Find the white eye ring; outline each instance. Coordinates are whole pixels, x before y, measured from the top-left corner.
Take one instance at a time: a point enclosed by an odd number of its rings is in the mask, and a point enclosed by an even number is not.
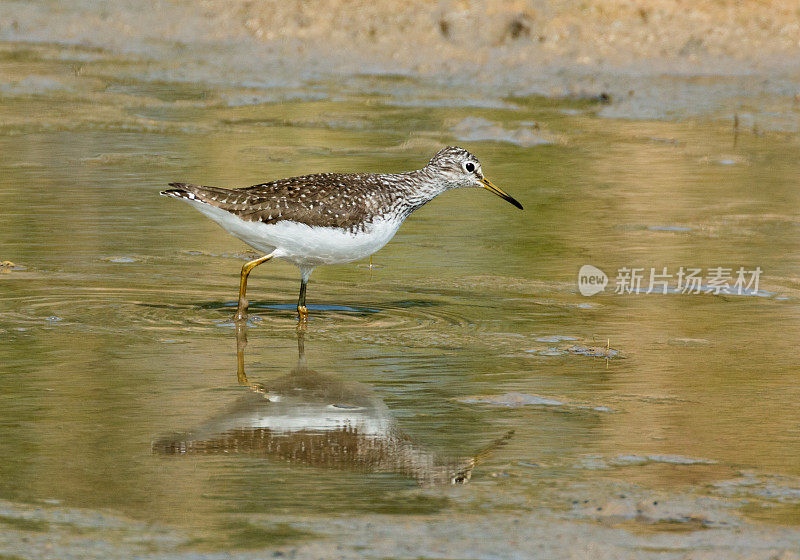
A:
[[[474,163],[469,161],[463,164],[463,167],[466,172],[471,173],[475,171],[476,167]]]

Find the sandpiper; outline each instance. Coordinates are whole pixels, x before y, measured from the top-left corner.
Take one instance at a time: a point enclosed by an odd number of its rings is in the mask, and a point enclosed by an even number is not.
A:
[[[479,187],[487,189],[520,209],[522,205],[484,177],[479,160],[462,147],[447,147],[438,152],[423,169],[402,173],[324,173],[282,179],[248,187],[231,189],[170,182],[171,188],[160,194],[185,200],[228,232],[265,255],[244,264],[241,271],[238,307],[235,320],[245,320],[247,312],[246,287],[249,274],[255,267],[273,258],[285,259],[300,267],[301,285],[297,309],[301,322],[307,321],[308,310],[305,304],[307,283],[311,273],[318,265],[347,263],[367,257],[388,243],[406,218],[413,212],[443,192],[454,188]]]

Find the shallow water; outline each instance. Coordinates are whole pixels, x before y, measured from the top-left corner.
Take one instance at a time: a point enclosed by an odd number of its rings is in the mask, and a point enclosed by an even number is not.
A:
[[[598,517],[577,507],[578,497],[602,501],[623,483],[648,492],[726,499],[737,516],[783,524],[800,524],[800,429],[797,412],[798,269],[798,141],[795,135],[732,130],[718,123],[625,121],[598,118],[603,105],[589,100],[510,99],[479,101],[455,98],[399,77],[360,76],[346,83],[286,88],[148,81],[147,63],[98,52],[41,45],[4,44],[0,56],[0,251],[0,307],[0,499],[119,511],[141,521],[178,525],[197,536],[199,545],[223,538],[231,546],[256,546],[309,535],[248,532],[230,521],[236,514],[497,513],[551,508],[585,520]],[[231,322],[240,268],[250,250],[187,206],[156,195],[169,180],[236,186],[315,171],[401,171],[421,166],[442,145],[461,143],[479,156],[488,177],[526,205],[523,213],[482,191],[449,192],[412,216],[389,245],[367,262],[316,270],[308,287],[311,319],[303,339],[306,362],[299,365],[294,312],[299,273],[285,262],[258,267],[250,280],[251,315],[246,348]],[[758,291],[744,295],[613,293],[619,268],[731,268],[762,269]],[[577,272],[586,263],[604,270],[610,282],[604,293],[585,298],[578,292]]]

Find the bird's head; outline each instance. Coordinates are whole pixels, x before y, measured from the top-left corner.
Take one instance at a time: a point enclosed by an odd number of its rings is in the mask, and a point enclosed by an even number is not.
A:
[[[434,172],[449,188],[456,188],[477,187],[486,189],[507,201],[518,208],[523,209],[522,205],[512,197],[497,187],[484,177],[479,160],[465,149],[458,147],[446,147],[437,153],[429,162],[427,168]]]

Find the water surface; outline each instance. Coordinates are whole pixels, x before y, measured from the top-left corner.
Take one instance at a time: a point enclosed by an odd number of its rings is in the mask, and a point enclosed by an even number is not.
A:
[[[726,501],[737,518],[792,525],[800,524],[800,426],[797,413],[798,267],[798,143],[795,135],[733,132],[719,123],[626,121],[598,118],[602,105],[591,100],[501,99],[493,103],[461,102],[452,91],[414,97],[415,83],[405,78],[362,76],[345,85],[327,81],[298,90],[213,83],[172,83],[147,80],[146,64],[96,51],[41,45],[4,44],[0,55],[0,261],[8,260],[0,278],[0,498],[16,502],[111,510],[139,520],[185,528],[201,548],[216,539],[233,546],[258,546],[315,537],[290,529],[250,534],[235,520],[257,514],[304,516],[394,514],[449,515],[549,511],[595,521],[599,514],[581,508],[620,493],[663,493],[685,504],[707,496]],[[315,270],[308,289],[311,313],[300,366],[294,307],[300,278],[293,265],[272,262],[255,270],[250,281],[251,314],[245,350],[232,323],[240,267],[251,251],[188,206],[156,195],[170,180],[238,187],[313,171],[402,171],[422,166],[441,146],[459,143],[477,154],[488,177],[526,205],[523,213],[483,191],[449,192],[416,213],[372,261]],[[612,293],[621,267],[763,269],[758,292],[745,295]],[[606,292],[587,298],[578,293],[577,272],[586,263],[600,268],[611,277]],[[665,517],[625,513],[618,517],[648,528]],[[701,526],[715,526],[723,518],[704,510]]]

